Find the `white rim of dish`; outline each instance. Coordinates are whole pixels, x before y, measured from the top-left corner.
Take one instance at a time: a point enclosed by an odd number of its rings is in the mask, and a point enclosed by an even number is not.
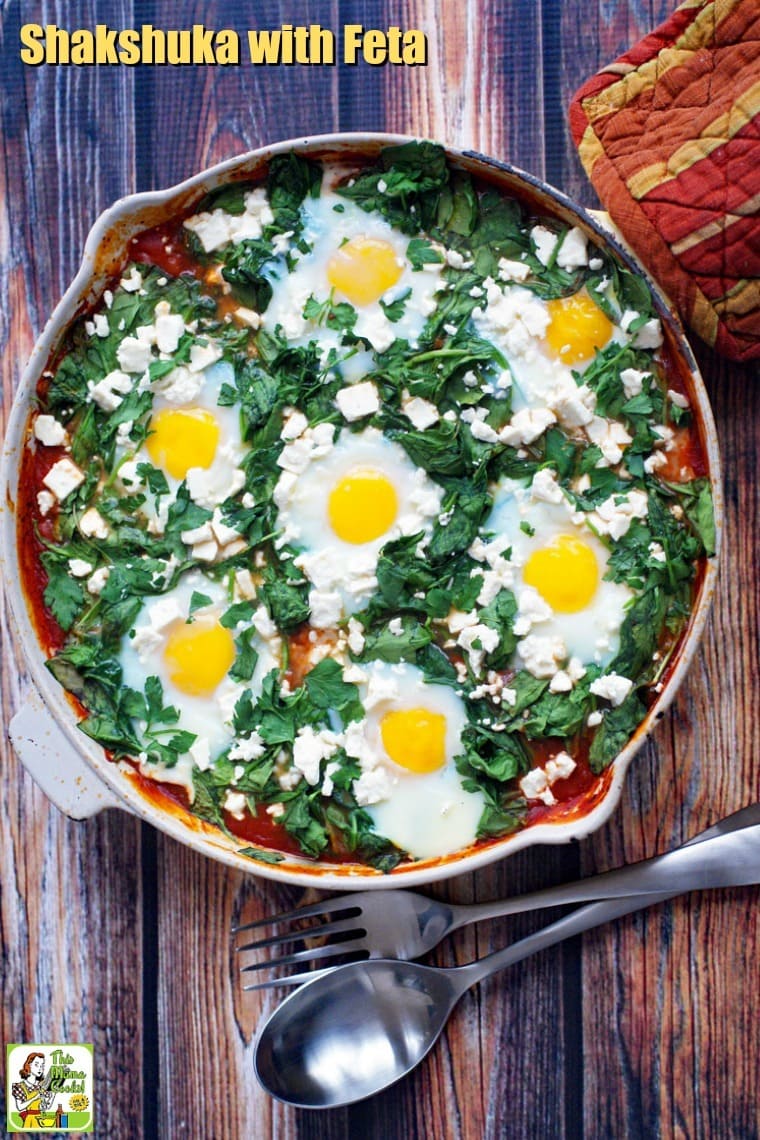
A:
[[[563,844],[582,839],[603,825],[618,805],[629,764],[673,699],[694,656],[707,619],[717,577],[723,517],[720,459],[714,420],[701,376],[675,311],[643,266],[601,223],[557,189],[521,169],[482,154],[441,144],[453,162],[476,168],[482,176],[511,180],[548,201],[547,212],[566,213],[647,281],[659,311],[686,364],[714,499],[716,526],[716,554],[707,561],[695,605],[668,680],[630,741],[610,765],[609,783],[601,800],[585,814],[565,822],[538,823],[460,854],[408,864],[386,874],[358,864],[323,863],[287,856],[279,863],[263,863],[237,853],[245,840],[233,840],[185,812],[181,816],[153,805],[125,773],[128,766],[108,761],[102,748],[81,733],[63,690],[48,672],[20,585],[16,541],[16,497],[19,465],[35,386],[54,348],[77,313],[100,296],[106,280],[114,274],[98,268],[98,257],[118,226],[124,230],[115,246],[122,256],[109,258],[112,266],[124,260],[127,238],[156,223],[138,219],[154,210],[161,214],[171,202],[177,211],[201,197],[232,173],[254,173],[276,155],[290,152],[351,157],[362,151],[370,155],[387,146],[415,141],[415,137],[388,133],[346,132],[291,139],[230,158],[164,190],[140,193],[120,198],[97,218],[86,240],[81,265],[36,342],[16,393],[5,437],[2,462],[2,512],[0,552],[13,624],[34,684],[71,747],[129,811],[193,849],[239,870],[283,883],[329,890],[384,889],[422,885],[472,871],[531,846]]]

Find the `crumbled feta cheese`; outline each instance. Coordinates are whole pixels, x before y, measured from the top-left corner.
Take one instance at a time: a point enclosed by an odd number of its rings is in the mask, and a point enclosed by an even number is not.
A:
[[[587,239],[584,233],[577,227],[572,227],[565,235],[557,254],[556,262],[559,267],[568,271],[587,265],[588,260]]]
[[[499,440],[507,445],[516,447],[522,444],[530,444],[545,432],[547,428],[556,422],[556,415],[548,409],[542,408],[523,408],[514,415],[509,423],[499,433]]]
[[[497,631],[482,623],[478,623],[462,629],[457,639],[457,644],[467,652],[471,667],[476,674],[479,672],[485,655],[496,649],[499,643],[499,635]]]
[[[485,278],[486,305],[475,309],[473,315],[478,330],[490,335],[497,334],[509,356],[526,357],[535,351],[538,340],[544,336],[549,322],[549,314],[544,303],[534,296],[531,291],[520,286],[507,286],[503,289],[491,278]]]
[[[207,469],[196,467],[189,469],[186,476],[186,482],[190,495],[195,503],[208,509],[212,509],[242,489],[245,484],[245,472],[236,466],[230,473],[228,464],[223,460],[238,458],[233,446],[220,448],[217,456],[221,461],[218,467],[213,466]]]
[[[651,350],[659,348],[663,342],[663,337],[661,325],[659,320],[655,318],[651,318],[640,327],[634,335],[633,342],[634,347]]]
[[[96,596],[100,595],[110,575],[110,568],[106,566],[99,568],[92,573],[87,582],[87,590],[91,595]]]
[[[120,287],[125,291],[129,293],[135,292],[141,288],[143,284],[143,279],[141,274],[135,265],[130,267],[129,273],[123,276],[120,281]]]
[[[213,535],[222,548],[234,542],[241,537],[238,531],[234,528],[225,523],[220,509],[217,506],[214,510],[210,525]]]
[[[309,593],[309,605],[310,609],[309,624],[315,628],[324,629],[333,628],[340,622],[343,612],[343,605],[341,595],[338,591],[322,591],[312,588]]]
[[[567,779],[577,767],[576,762],[566,751],[561,751],[547,761],[545,767],[545,771],[548,779],[551,784],[561,779]]]
[[[634,518],[644,519],[648,513],[648,499],[645,492],[633,489],[622,495],[611,495],[593,512],[588,517],[599,533],[608,535],[616,541],[626,534]]]
[[[557,235],[545,227],[540,225],[535,225],[530,232],[530,237],[535,250],[536,256],[541,263],[545,266],[549,265],[553,253],[557,243]]]
[[[390,796],[394,782],[385,768],[379,766],[373,769],[362,772],[361,776],[352,782],[352,790],[358,806],[365,807],[385,800]]]
[[[527,671],[537,678],[551,678],[558,671],[561,664],[567,657],[567,650],[563,637],[530,633],[527,637],[518,642],[517,649]]]
[[[40,491],[36,495],[39,512],[44,517],[48,514],[55,504],[56,500],[55,496],[48,491]]]
[[[313,786],[319,782],[321,761],[332,757],[342,742],[341,737],[328,729],[317,730],[308,724],[299,729],[293,745],[293,765],[295,769],[301,772],[307,783]]]
[[[119,407],[123,401],[124,395],[132,390],[133,382],[125,371],[115,370],[96,383],[90,381],[87,386],[90,399],[105,411],[110,412]]]
[[[180,339],[185,330],[184,320],[180,314],[162,313],[155,319],[156,345],[161,353],[171,354],[176,352]]]
[[[589,727],[595,727],[601,723],[603,719],[603,715],[601,711],[595,710],[588,714],[586,722]]]
[[[237,598],[243,600],[251,600],[255,598],[257,592],[255,583],[249,568],[243,568],[235,571],[235,590]]]
[[[470,422],[469,425],[473,438],[479,441],[489,443],[495,443],[499,442],[499,436],[495,430],[489,425],[479,418],[473,417]],[[463,413],[461,417],[464,421],[465,417]]]
[[[286,418],[280,433],[280,438],[287,441],[295,439],[302,435],[308,427],[308,421],[305,415],[299,411],[293,410]]]
[[[270,640],[274,638],[278,635],[278,630],[266,607],[262,604],[257,608],[252,617],[252,623],[258,634],[265,640]]]
[[[534,475],[531,486],[531,494],[533,499],[556,504],[563,502],[563,493],[557,481],[556,474],[552,469],[545,467],[539,469]]]
[[[210,367],[220,359],[222,355],[222,349],[215,343],[210,341],[204,345],[196,343],[191,346],[189,355],[188,368],[190,372],[195,372],[202,371]]]
[[[589,440],[600,448],[603,457],[607,464],[612,465],[619,463],[623,455],[623,448],[631,443],[632,438],[626,429],[621,423],[595,415],[584,427]]]
[[[214,538],[209,539],[193,544],[191,550],[192,555],[195,560],[210,563],[215,561],[219,553],[219,547]]]
[[[85,475],[77,465],[67,458],[62,458],[53,465],[43,478],[42,482],[55,496],[58,501],[62,501],[84,482]]]
[[[401,405],[402,410],[417,430],[424,430],[438,422],[439,418],[439,412],[435,405],[421,397],[410,397],[408,392],[404,392]]]
[[[197,236],[206,252],[211,252],[231,242],[237,243],[248,238],[257,239],[261,237],[264,227],[271,224],[275,218],[268,202],[264,188],[257,188],[245,195],[245,209],[240,215],[231,215],[218,208],[210,212],[202,212],[185,220],[184,226]]]
[[[147,370],[153,358],[151,345],[147,339],[143,340],[135,336],[130,336],[123,339],[117,348],[116,355],[120,369],[124,372],[142,374]]]
[[[234,317],[239,321],[255,330],[261,326],[262,318],[259,313],[245,306],[238,306],[233,312]]]
[[[633,681],[613,672],[602,676],[593,681],[590,686],[590,692],[607,700],[615,707],[621,705],[633,688]]]
[[[106,539],[109,534],[109,528],[106,521],[95,507],[90,507],[81,517],[78,524],[78,529],[83,536],[89,538]]]
[[[36,417],[34,425],[34,437],[45,446],[57,446],[65,444],[68,439],[66,429],[51,415],[41,414]]]
[[[553,609],[533,586],[526,586],[521,589],[517,600],[518,609],[513,628],[516,636],[523,637],[528,634],[533,625],[549,620],[553,615]]]
[[[493,601],[502,589],[510,589],[514,582],[514,573],[512,565],[507,559],[500,558],[497,565],[483,572],[483,583],[477,599],[478,606],[487,606]]]
[[[377,673],[371,673],[364,704],[367,713],[384,702],[391,702],[397,700],[400,694],[399,685],[395,677]]]
[[[204,380],[201,373],[193,372],[183,365],[178,365],[158,380],[153,386],[155,392],[160,394],[166,402],[176,405],[185,405],[191,403],[202,390]]]
[[[461,252],[450,248],[445,250],[445,259],[447,264],[452,267],[458,269],[467,268],[473,263],[467,260]]]
[[[365,381],[346,388],[339,390],[335,399],[336,404],[340,412],[348,422],[353,422],[364,417],[375,413],[379,410],[380,402],[376,386],[370,381]]]
[[[554,805],[557,801],[550,789],[547,776],[542,768],[534,768],[525,775],[520,781],[520,789],[524,797],[529,800],[534,799],[539,799],[548,806]]]
[[[91,574],[93,570],[93,565],[88,561],[78,558],[73,558],[68,560],[68,566],[70,574],[76,578],[84,578]]]
[[[651,373],[631,368],[621,370],[620,377],[626,397],[630,399],[642,392],[643,386],[643,381],[651,376]]]
[[[652,560],[662,563],[666,563],[667,557],[664,549],[661,544],[655,541],[649,542],[648,551],[649,555]]]
[[[238,738],[229,751],[229,757],[231,761],[239,760],[244,762],[248,762],[259,758],[264,754],[266,747],[262,738],[258,732],[254,728],[249,736]]]
[[[210,521],[206,521],[197,527],[181,532],[180,536],[183,543],[191,546],[197,543],[205,542],[213,539],[214,535],[212,530]]]
[[[401,636],[403,633],[403,622],[401,617],[395,617],[389,622],[388,626],[389,632],[394,636]]]
[[[667,465],[667,457],[663,451],[659,450],[653,452],[645,458],[643,463],[644,469],[647,474],[652,474],[660,467]]]
[[[549,685],[549,689],[551,693],[567,692],[571,691],[573,687],[573,683],[568,673],[564,670],[560,669],[552,677]]]
[[[499,279],[506,282],[512,281],[523,282],[530,274],[530,267],[527,263],[501,257],[498,262],[498,275]]]
[[[365,643],[364,632],[364,626],[356,618],[350,617],[348,624],[348,636],[347,641],[349,649],[353,654],[358,656],[364,648]]]
[[[234,819],[243,820],[246,806],[246,796],[242,793],[228,789],[222,805],[223,810],[227,811]]]
[[[685,395],[673,389],[667,389],[667,395],[673,405],[682,409],[685,409],[689,407],[689,400]]]

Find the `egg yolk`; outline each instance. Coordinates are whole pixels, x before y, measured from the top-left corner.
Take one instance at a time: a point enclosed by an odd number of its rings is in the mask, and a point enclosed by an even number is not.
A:
[[[599,573],[596,557],[588,545],[576,537],[569,535],[561,535],[550,545],[534,551],[523,568],[523,581],[533,587],[556,612],[571,613],[582,610],[591,600],[597,588]]]
[[[328,513],[331,526],[336,536],[345,542],[357,545],[371,541],[386,533],[395,520],[398,512],[398,500],[394,486],[382,472],[369,468],[356,468],[345,475],[333,488],[329,496]]]
[[[390,758],[401,767],[415,773],[428,773],[436,770],[444,764],[446,756],[445,748],[446,716],[421,707],[388,712],[381,720],[381,735],[384,748]]]
[[[580,293],[567,298],[557,299],[546,302],[551,319],[546,332],[546,340],[553,354],[566,364],[578,363],[591,357],[596,349],[600,349],[606,345],[612,334],[612,323],[596,304],[585,294]]]
[[[403,267],[399,263],[395,249],[390,243],[381,239],[359,236],[345,243],[333,254],[328,263],[327,274],[329,283],[355,305],[364,306],[376,301],[399,280]]]
[[[210,412],[202,408],[162,409],[151,420],[151,432],[146,441],[147,450],[154,464],[160,467],[175,479],[183,480],[191,467],[209,468],[213,462],[219,440],[220,430],[218,422]]]
[[[213,693],[235,660],[235,647],[232,633],[212,617],[195,619],[191,624],[183,622],[177,623],[169,634],[164,651],[164,659],[168,667],[171,681],[184,693],[195,696],[207,696]]]

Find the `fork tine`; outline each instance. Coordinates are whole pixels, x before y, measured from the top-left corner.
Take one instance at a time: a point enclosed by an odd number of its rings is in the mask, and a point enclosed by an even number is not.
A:
[[[269,925],[274,925],[314,916],[338,914],[344,911],[355,910],[357,915],[361,913],[361,907],[349,901],[355,896],[342,896],[323,900],[285,912],[280,913],[231,928],[231,933],[234,935],[247,930]]]
[[[242,991],[247,992],[282,987],[296,986],[329,973],[333,966],[329,966],[318,970],[307,971],[278,978],[269,979],[241,986]]]
[[[363,937],[351,940],[296,952],[279,958],[250,964],[242,967],[240,972],[243,973],[293,964],[306,961],[317,961],[358,950],[366,949]]]
[[[235,947],[236,952],[240,952],[266,948],[285,943],[299,941],[317,936],[324,936],[347,932],[359,932],[362,928],[354,918],[347,918],[335,922],[312,926],[303,930],[295,929],[263,939]],[[276,964],[276,958],[272,964]]]

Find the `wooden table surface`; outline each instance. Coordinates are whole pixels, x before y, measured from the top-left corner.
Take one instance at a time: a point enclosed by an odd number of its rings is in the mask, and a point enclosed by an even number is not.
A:
[[[410,1079],[365,1104],[324,1114],[285,1108],[260,1091],[251,1069],[251,1045],[258,1020],[274,999],[241,994],[228,936],[232,918],[261,915],[298,901],[299,894],[214,864],[118,810],[75,824],[52,808],[4,743],[0,792],[0,1021],[4,1041],[87,1041],[96,1046],[96,1135],[111,1138],[149,1137],[406,1140],[496,1138],[750,1138],[759,1136],[760,1026],[757,1004],[760,940],[757,888],[691,895],[573,940],[492,979],[464,997],[435,1052]],[[0,352],[6,412],[30,347],[78,265],[86,233],[100,211],[125,193],[165,187],[218,160],[277,139],[340,130],[382,129],[424,135],[499,156],[541,176],[587,205],[597,204],[568,137],[564,109],[578,84],[666,17],[672,0],[309,0],[301,3],[53,2],[0,3],[3,94]],[[696,346],[713,404],[725,467],[726,541],[717,596],[706,639],[672,707],[632,767],[619,810],[602,830],[578,846],[529,850],[481,873],[452,880],[435,893],[459,901],[493,898],[588,874],[663,851],[731,811],[760,798],[760,718],[758,714],[758,378]],[[91,28],[99,19],[121,29],[151,22],[158,27],[279,27],[281,23],[418,27],[429,35],[428,66],[26,67],[18,61],[19,25],[27,21]],[[433,957],[440,963],[466,962],[534,929],[543,921],[537,916],[486,923],[447,941]],[[7,639],[3,650],[2,693],[7,721],[29,687],[24,668]]]

